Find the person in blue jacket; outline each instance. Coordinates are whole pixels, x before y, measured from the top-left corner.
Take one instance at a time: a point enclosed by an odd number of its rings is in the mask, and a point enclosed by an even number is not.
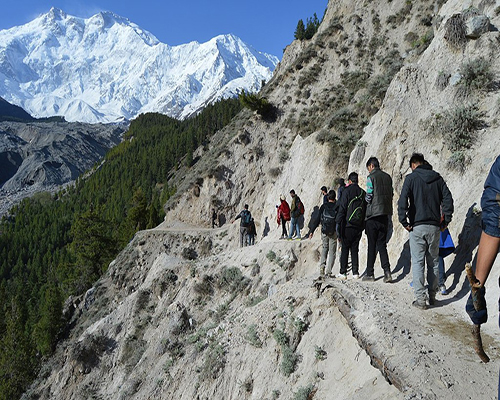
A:
[[[484,308],[478,310],[474,309],[472,292],[466,304],[466,311],[474,324],[480,325],[488,321],[487,310],[485,298],[485,290],[484,286],[491,271],[492,267],[500,248],[500,156],[498,156],[492,166],[484,184],[484,190],[481,198],[482,218],[482,231],[478,248],[477,255],[475,275],[480,287],[476,295],[478,299],[477,304],[482,304]],[[499,381],[498,392],[500,397],[500,379]],[[499,316],[499,326],[500,324],[500,314]]]

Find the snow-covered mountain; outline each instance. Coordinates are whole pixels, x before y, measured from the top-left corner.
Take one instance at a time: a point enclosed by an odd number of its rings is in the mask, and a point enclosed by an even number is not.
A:
[[[23,108],[35,117],[62,115],[69,121],[98,122],[109,122],[133,118],[142,112],[159,112],[178,118],[184,118],[194,113],[207,104],[218,99],[235,96],[238,90],[257,91],[264,81],[269,80],[278,61],[277,57],[259,52],[232,34],[218,36],[205,43],[192,42],[184,45],[172,46],[162,43],[154,36],[127,19],[108,12],[102,12],[87,19],[71,16],[53,7],[49,12],[22,26],[0,31],[0,97]]]

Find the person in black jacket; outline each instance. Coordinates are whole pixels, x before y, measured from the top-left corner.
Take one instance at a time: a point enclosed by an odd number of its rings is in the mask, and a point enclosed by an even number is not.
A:
[[[454,209],[452,195],[441,175],[433,170],[431,166],[420,153],[414,153],[411,157],[409,162],[412,173],[406,176],[398,203],[398,213],[399,221],[410,234],[410,249],[412,265],[413,285],[415,296],[414,306],[421,309],[427,309],[425,282],[425,263],[427,259],[428,300],[430,305],[434,305],[436,293],[438,289],[438,281],[439,245],[440,231],[445,229],[451,221]],[[444,216],[443,222],[441,222],[441,209]]]
[[[236,216],[232,222],[233,224],[237,219],[241,219],[240,224],[240,247],[243,247],[248,245],[247,237],[248,233],[248,230],[250,227],[252,217],[249,208],[248,204],[244,204],[244,210],[243,210]]]
[[[369,174],[366,181],[367,189],[366,200],[367,204],[365,230],[367,236],[368,246],[366,271],[362,281],[374,281],[374,266],[377,254],[379,253],[382,268],[384,272],[384,282],[388,283],[392,281],[390,269],[390,264],[387,249],[387,237],[389,222],[393,212],[392,202],[393,196],[392,178],[385,172],[381,170],[379,162],[376,157],[370,157],[366,164]]]
[[[351,172],[348,177],[349,185],[344,188],[342,196],[339,201],[339,206],[336,221],[337,223],[338,233],[341,243],[341,261],[339,279],[343,280],[347,279],[347,271],[349,252],[351,253],[353,279],[359,279],[359,242],[361,238],[364,227],[364,222],[366,206],[365,198],[366,192],[358,186],[358,174],[355,172]]]
[[[315,230],[321,222],[322,229],[321,227],[322,249],[320,263],[320,275],[325,276],[325,266],[326,268],[326,276],[332,276],[332,271],[336,255],[337,240],[336,225],[336,218],[338,207],[336,200],[336,192],[332,189],[327,193],[328,202],[321,205],[316,217],[311,222],[311,231],[308,237],[312,238]]]

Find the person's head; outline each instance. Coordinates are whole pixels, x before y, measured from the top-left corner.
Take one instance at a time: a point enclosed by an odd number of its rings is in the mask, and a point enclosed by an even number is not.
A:
[[[348,177],[349,182],[355,184],[359,183],[358,182],[358,174],[355,172],[351,172]]]
[[[326,187],[327,186],[322,186],[321,189],[320,189],[323,195],[326,195],[328,191]]]
[[[281,194],[280,196],[280,200],[283,201],[287,200],[286,199],[285,195]]]
[[[244,207],[247,211],[249,207],[248,204],[245,204]]]
[[[380,168],[380,165],[378,159],[375,157],[370,157],[367,162],[366,165],[367,170],[370,172],[374,169],[376,168]]]
[[[296,195],[294,190],[292,190],[294,189],[290,190],[290,193],[291,197],[295,197],[295,195]]]
[[[336,200],[336,194],[335,190],[331,189],[328,192],[327,196],[328,200],[328,201],[333,202]]]
[[[338,181],[339,187],[345,187],[345,182],[344,178],[339,178]]]
[[[420,153],[413,153],[411,157],[410,156],[409,165],[412,170],[413,170],[419,166],[420,165],[422,165],[426,163],[424,156]]]

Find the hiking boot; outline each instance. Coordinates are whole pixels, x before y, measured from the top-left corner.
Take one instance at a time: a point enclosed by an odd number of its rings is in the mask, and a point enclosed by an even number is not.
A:
[[[344,274],[340,273],[339,275],[335,276],[336,279],[344,281],[347,280],[347,274]]]
[[[412,306],[419,309],[423,310],[427,310],[428,308],[427,304],[423,301],[416,300],[412,302]]]
[[[353,274],[353,279],[359,279],[359,274]]]
[[[364,275],[362,279],[362,281],[369,282],[374,282],[375,280],[374,276],[372,275]]]
[[[383,282],[386,283],[391,283],[392,281],[392,276],[390,272],[391,271],[385,271],[384,274]]]
[[[445,295],[447,294],[447,290],[445,285],[441,285],[439,286],[439,290],[441,294],[441,295]]]

